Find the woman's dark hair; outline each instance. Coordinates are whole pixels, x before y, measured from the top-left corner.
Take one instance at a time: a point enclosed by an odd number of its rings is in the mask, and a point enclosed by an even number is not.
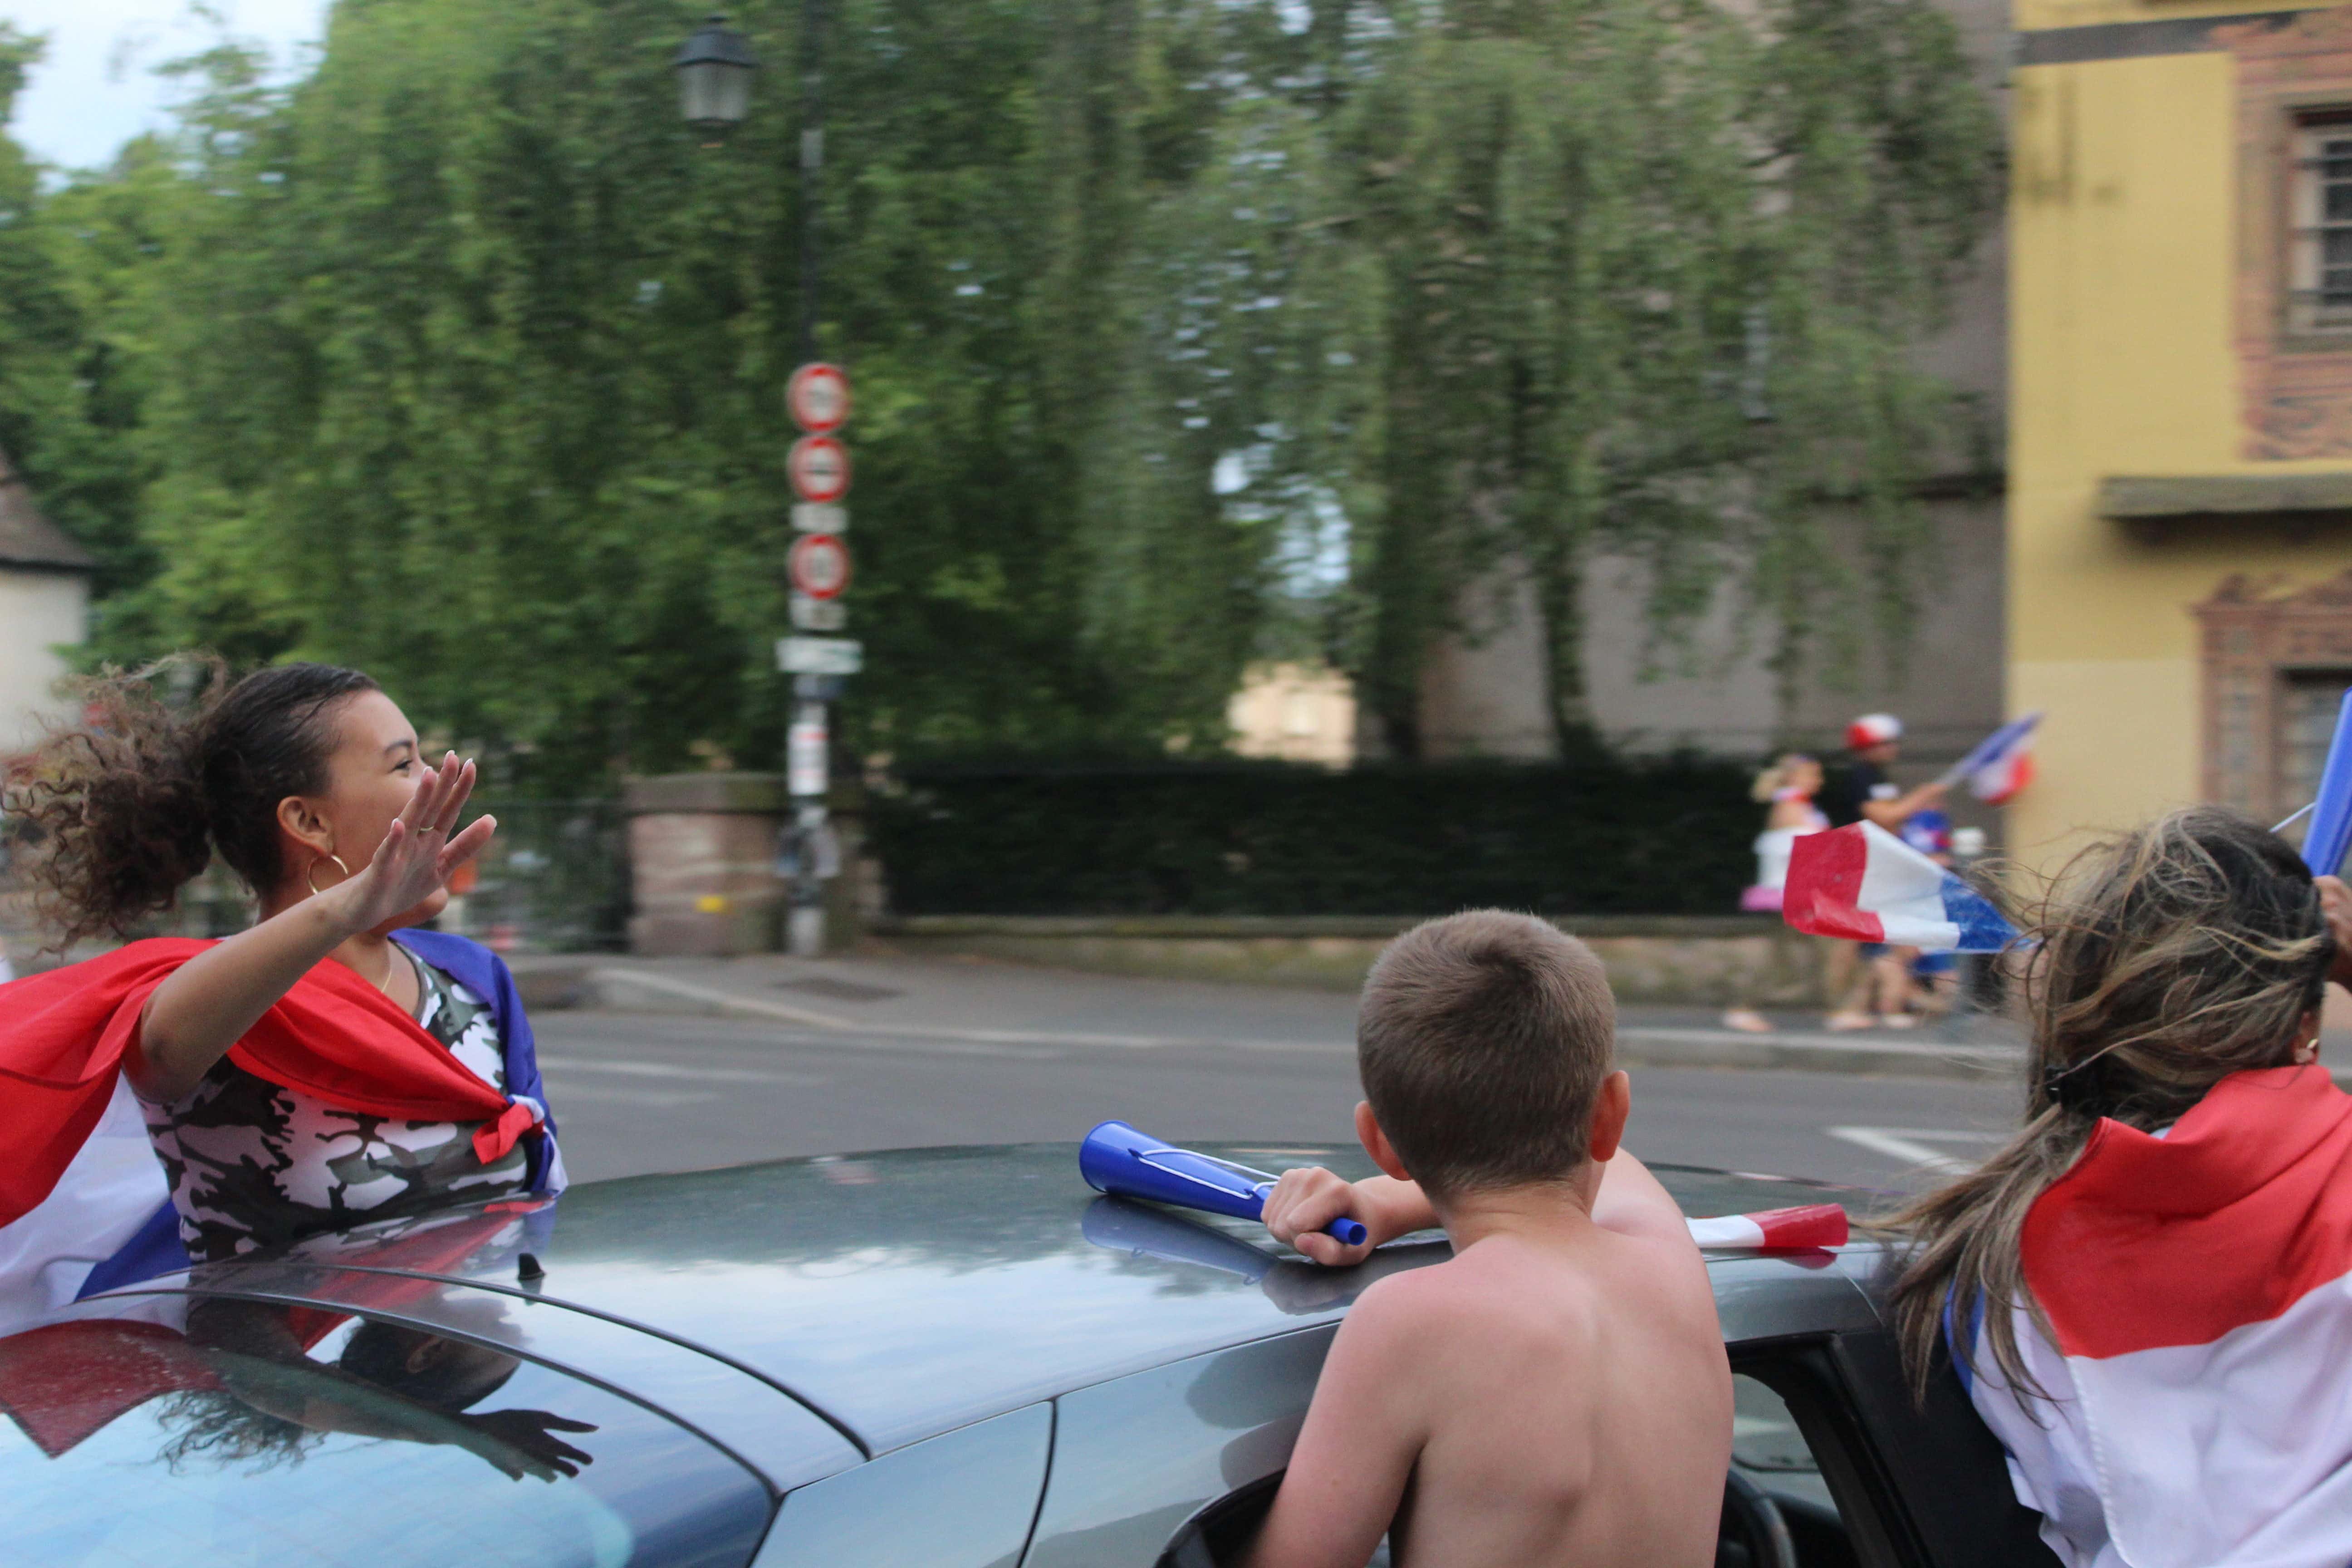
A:
[[[1892,1292],[1899,1339],[1916,1386],[1923,1394],[1948,1302],[1956,1323],[1968,1323],[1981,1300],[1986,1346],[2012,1389],[2039,1394],[2018,1348],[2016,1309],[2039,1314],[2024,1281],[2021,1240],[2028,1210],[2076,1160],[2102,1117],[2149,1132],[2177,1121],[2226,1076],[2292,1063],[2301,1018],[2319,1007],[2336,950],[2311,874],[2289,845],[2255,824],[2219,808],[2200,805],[2087,847],[2059,874],[2026,933],[2023,993],[2030,1026],[2024,1127],[1978,1169],[1910,1205],[1884,1223],[1913,1242]]]
[[[258,894],[276,889],[284,876],[276,811],[283,798],[322,791],[335,739],[331,710],[347,699],[380,688],[361,672],[309,662],[268,668],[232,682],[222,660],[182,657],[129,674],[112,674],[78,683],[80,721],[54,731],[9,766],[5,806],[34,840],[32,877],[40,918],[60,946],[92,936],[126,934],[139,920],[171,906],[183,886],[204,871],[215,851]],[[176,701],[158,686],[184,690]]]

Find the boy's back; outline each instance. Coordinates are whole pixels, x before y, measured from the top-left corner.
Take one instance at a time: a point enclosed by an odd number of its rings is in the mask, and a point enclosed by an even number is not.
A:
[[[1708,1282],[1685,1233],[1666,1243],[1607,1232],[1587,1223],[1587,1237],[1567,1246],[1499,1234],[1472,1244],[1450,1264],[1389,1280],[1359,1305],[1373,1334],[1421,1348],[1402,1363],[1403,1396],[1416,1402],[1421,1444],[1391,1537],[1395,1562],[1421,1568],[1467,1568],[1471,1565],[1639,1564],[1675,1568],[1712,1562],[1729,1447],[1732,1394]]]
[[[1532,918],[1483,910],[1421,926],[1390,945],[1368,982],[1359,1021],[1360,1062],[1369,1100],[1356,1113],[1364,1145],[1389,1176],[1351,1186],[1322,1170],[1286,1173],[1265,1207],[1274,1234],[1326,1262],[1353,1261],[1318,1230],[1342,1212],[1364,1221],[1376,1240],[1442,1222],[1455,1247],[1449,1263],[1382,1279],[1366,1291],[1339,1329],[1283,1483],[1248,1561],[1253,1568],[1361,1568],[1385,1529],[1400,1568],[1702,1568],[1713,1560],[1731,1441],[1732,1385],[1706,1268],[1672,1196],[1619,1145],[1631,1100],[1626,1075],[1612,1070],[1613,1009],[1599,963],[1582,945]]]

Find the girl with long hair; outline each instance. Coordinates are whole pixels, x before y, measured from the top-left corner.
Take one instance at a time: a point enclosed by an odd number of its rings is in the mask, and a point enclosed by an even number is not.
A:
[[[218,855],[253,890],[259,918],[251,929],[219,942],[151,938],[0,990],[0,1265],[31,1285],[50,1299],[117,1282],[103,1241],[131,1247],[120,1208],[78,1254],[95,1268],[55,1270],[18,1228],[37,1205],[70,1216],[76,1186],[61,1181],[109,1113],[141,1117],[169,1189],[178,1247],[197,1262],[285,1244],[313,1233],[447,1204],[561,1187],[562,1179],[526,1020],[503,963],[465,938],[421,930],[446,903],[448,879],[491,839],[492,818],[456,826],[475,779],[471,762],[429,762],[401,708],[363,673],[311,663],[268,668],[231,684],[215,660],[186,703],[165,702],[151,671],[89,683],[80,722],[57,730],[9,771],[8,806],[31,831],[36,904],[59,944],[122,936],[163,909]]]
[[[2029,930],[2022,987],[2031,1021],[2026,1121],[1980,1168],[1912,1204],[1888,1223],[1912,1238],[1892,1296],[1906,1362],[1921,1386],[1946,1353],[2007,1452],[2020,1500],[2044,1516],[2043,1538],[2071,1568],[2332,1564],[2352,1560],[2352,1101],[2316,1061],[2326,983],[2352,984],[2352,895],[2334,878],[2314,878],[2284,841],[2232,814],[2199,806],[2088,848],[2062,873]]]

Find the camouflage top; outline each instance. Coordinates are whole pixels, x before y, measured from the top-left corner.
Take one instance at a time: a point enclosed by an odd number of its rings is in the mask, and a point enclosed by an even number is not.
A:
[[[216,1260],[357,1223],[408,1215],[450,1202],[478,1200],[523,1189],[528,1159],[521,1144],[486,1167],[470,1146],[478,1123],[403,1121],[335,1108],[248,1073],[224,1057],[185,1098],[168,1105],[143,1104],[150,1134],[172,1188],[184,1241],[195,1262]],[[395,946],[415,967],[422,985],[417,1022],[464,1066],[501,1091],[506,1088],[502,1043],[488,1004],[446,973]]]

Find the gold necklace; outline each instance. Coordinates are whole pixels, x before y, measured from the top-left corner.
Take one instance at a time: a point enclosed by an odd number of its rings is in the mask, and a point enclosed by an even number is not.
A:
[[[395,944],[387,940],[386,946],[386,966],[383,978],[375,983],[380,992],[389,997],[391,983],[396,972],[397,955],[394,950]]]

